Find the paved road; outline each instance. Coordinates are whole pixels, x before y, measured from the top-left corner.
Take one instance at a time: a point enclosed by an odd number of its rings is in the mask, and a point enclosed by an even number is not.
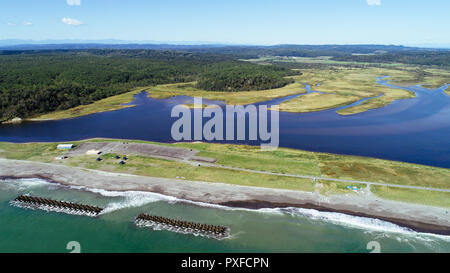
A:
[[[407,185],[403,185],[387,183],[375,182],[363,181],[357,180],[341,179],[324,177],[307,175],[293,174],[277,173],[275,172],[263,171],[234,167],[217,164],[196,162],[188,161],[190,164],[198,166],[213,167],[233,170],[264,174],[283,176],[291,177],[304,178],[316,180],[321,180],[337,182],[348,183],[356,183],[368,185],[385,186],[391,187],[412,189],[433,191],[444,192],[450,192],[450,189],[444,189],[428,187],[424,187]]]

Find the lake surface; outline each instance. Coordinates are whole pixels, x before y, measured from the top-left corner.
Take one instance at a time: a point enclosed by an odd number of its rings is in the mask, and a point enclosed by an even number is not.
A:
[[[433,90],[426,89],[419,86],[401,87],[389,84],[386,78],[378,78],[378,83],[395,88],[401,88],[414,92],[417,98],[399,100],[385,107],[350,116],[342,116],[337,114],[335,109],[309,113],[280,113],[280,146],[314,151],[366,156],[450,168],[450,97],[443,92],[449,85]],[[0,141],[21,142],[41,141],[46,142],[79,140],[88,138],[99,137],[134,139],[164,142],[172,142],[170,131],[175,118],[170,117],[172,107],[180,103],[192,103],[192,98],[183,96],[162,100],[148,98],[144,92],[135,97],[135,107],[109,112],[99,113],[77,118],[54,121],[24,123],[19,125],[0,125]],[[274,105],[299,95],[295,95],[258,104]],[[235,141],[231,143],[248,144],[258,144],[258,142],[244,141]],[[225,108],[223,103],[204,100],[204,104],[217,104]]]

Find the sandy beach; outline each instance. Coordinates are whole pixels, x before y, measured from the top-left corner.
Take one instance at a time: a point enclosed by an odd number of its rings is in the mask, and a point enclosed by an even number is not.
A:
[[[0,178],[41,178],[56,183],[66,185],[117,191],[149,191],[187,200],[237,207],[252,208],[285,207],[296,207],[316,209],[321,211],[338,212],[356,216],[370,217],[391,222],[421,232],[426,232],[439,234],[450,235],[450,215],[447,208],[434,207],[386,200],[375,197],[369,192],[354,193],[326,196],[321,195],[317,193],[233,185],[222,183],[213,183],[141,176],[113,173],[74,167],[69,167],[61,165],[17,160],[0,159]]]

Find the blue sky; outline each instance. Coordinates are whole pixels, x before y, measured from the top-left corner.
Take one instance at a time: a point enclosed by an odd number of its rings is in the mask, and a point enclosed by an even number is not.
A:
[[[109,39],[151,41],[202,42],[245,44],[329,44],[366,43],[416,45],[430,44],[450,44],[450,1],[444,0],[276,0],[140,0],[0,0],[0,39],[28,39],[39,40],[54,39],[58,40],[71,39],[96,40]]]

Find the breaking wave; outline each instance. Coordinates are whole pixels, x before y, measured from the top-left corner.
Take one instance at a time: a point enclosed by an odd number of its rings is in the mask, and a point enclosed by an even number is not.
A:
[[[224,206],[182,199],[157,193],[140,191],[113,191],[101,189],[75,186],[71,186],[72,189],[85,190],[94,193],[99,194],[106,197],[123,197],[124,199],[116,202],[112,202],[107,205],[102,213],[102,214],[107,213],[126,208],[137,207],[143,206],[147,204],[162,201],[170,203],[175,203],[180,202],[187,203],[199,206],[206,207],[221,209],[234,209]]]
[[[19,190],[23,190],[35,187],[40,187],[44,185],[50,186],[54,185],[54,184],[45,180],[37,178],[27,178],[11,179],[8,178],[4,179],[0,179],[0,182],[7,182],[2,185],[7,186],[11,186]]]
[[[348,227],[362,229],[366,231],[373,232],[394,233],[414,236],[415,238],[427,241],[433,241],[429,236],[437,237],[446,241],[450,242],[450,236],[428,233],[418,232],[408,228],[389,222],[374,218],[356,216],[335,212],[326,212],[313,209],[307,209],[301,208],[290,207],[286,208],[270,208],[258,209],[257,211],[261,213],[268,213],[282,215],[287,215],[305,217],[311,220],[317,220]]]
[[[309,220],[322,221],[347,227],[361,229],[367,232],[387,233],[402,234],[426,241],[432,241],[434,237],[450,242],[450,236],[419,232],[385,221],[378,219],[351,215],[335,212],[327,212],[310,209],[292,207],[282,208],[266,208],[258,209],[236,208],[202,202],[187,200],[156,193],[140,191],[112,191],[81,186],[70,186],[70,188],[77,190],[84,190],[107,197],[123,197],[123,200],[111,202],[107,205],[101,214],[108,213],[122,209],[143,206],[150,203],[162,201],[170,203],[176,203],[181,202],[203,207],[225,210],[232,210],[254,212],[267,214],[288,215],[300,217],[304,217]],[[56,184],[40,179],[30,178],[24,179],[6,179],[6,181],[22,188],[29,187],[34,187],[45,184],[50,185]]]

